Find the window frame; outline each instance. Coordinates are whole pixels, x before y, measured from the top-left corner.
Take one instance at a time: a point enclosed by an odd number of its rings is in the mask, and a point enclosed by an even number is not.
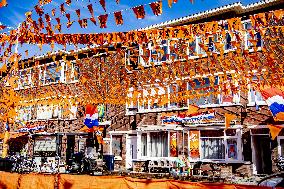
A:
[[[241,129],[236,128],[232,128],[236,130],[236,134],[233,136],[227,136],[225,129],[222,129],[224,134],[222,135],[224,136],[208,137],[201,137],[201,131],[203,130],[198,130],[199,132],[199,139],[198,137],[199,143],[199,158],[194,159],[189,156],[189,160],[192,162],[202,161],[203,162],[212,162],[237,163],[243,162],[242,142],[241,139],[242,133]],[[219,138],[224,140],[225,159],[209,159],[201,158],[202,156],[202,154],[201,139],[203,139],[204,138]],[[237,143],[237,159],[234,159],[228,158],[228,139],[236,139]],[[189,129],[188,134],[188,154],[190,154],[190,148]]]

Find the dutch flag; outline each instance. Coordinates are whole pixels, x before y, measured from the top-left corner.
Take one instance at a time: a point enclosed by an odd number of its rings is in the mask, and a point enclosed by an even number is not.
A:
[[[91,129],[96,126],[99,126],[98,113],[97,107],[93,105],[89,104],[87,106],[86,104],[86,109],[85,113],[86,115],[84,123],[87,127]]]
[[[264,99],[269,107],[271,112],[272,112],[273,116],[276,121],[284,121],[284,93],[280,89],[272,88],[267,88],[269,89],[262,90],[261,93]]]

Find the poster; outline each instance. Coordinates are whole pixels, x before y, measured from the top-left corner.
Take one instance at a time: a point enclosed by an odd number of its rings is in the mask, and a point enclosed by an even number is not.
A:
[[[199,131],[189,131],[189,146],[190,146],[189,150],[190,150],[189,154],[192,159],[199,159],[200,156],[199,151]]]
[[[238,159],[237,146],[237,139],[227,139],[228,147],[228,158],[233,160],[237,160]]]
[[[177,149],[177,133],[175,132],[170,132],[170,156],[172,157],[176,157],[178,156]]]

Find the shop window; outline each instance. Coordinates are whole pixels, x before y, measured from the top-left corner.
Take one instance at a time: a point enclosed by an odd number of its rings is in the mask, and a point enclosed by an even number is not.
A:
[[[147,156],[147,133],[142,133],[141,138],[141,151],[142,149],[141,154],[143,156]]]
[[[112,138],[112,153],[114,156],[118,156],[121,157],[122,155],[122,135],[113,135]]]
[[[168,132],[151,132],[150,135],[150,157],[167,157],[168,155]]]
[[[201,158],[204,159],[217,159],[215,160],[221,159],[225,159],[225,148],[224,139],[222,138],[201,138]]]
[[[235,129],[229,129],[224,132],[224,130],[204,130],[200,131],[200,136],[201,150],[200,148],[201,159],[206,160],[211,160],[232,161],[239,161],[241,157],[240,156],[240,149],[241,143],[240,132]]]

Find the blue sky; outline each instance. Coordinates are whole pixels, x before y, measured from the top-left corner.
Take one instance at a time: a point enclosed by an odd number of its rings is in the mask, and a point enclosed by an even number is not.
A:
[[[146,15],[145,19],[137,20],[133,12],[130,8],[138,5],[152,3],[156,0],[120,0],[120,4],[116,4],[115,0],[106,0],[106,13],[110,13],[116,11],[123,10],[122,15],[124,20],[124,24],[120,26],[116,26],[114,19],[113,14],[110,14],[108,20],[106,29],[102,29],[90,22],[88,22],[88,27],[84,29],[80,28],[79,24],[76,21],[68,30],[65,25],[67,18],[63,15],[61,15],[59,8],[61,4],[65,2],[65,0],[53,0],[52,3],[44,6],[44,12],[47,13],[51,16],[51,10],[56,7],[56,15],[53,19],[52,23],[56,24],[55,18],[58,17],[61,19],[62,27],[62,33],[99,33],[103,32],[126,31],[145,27],[154,24],[160,23],[169,20],[186,16],[203,11],[225,5],[240,1],[245,5],[251,3],[258,2],[258,0],[196,0],[192,5],[189,0],[179,0],[170,8],[168,7],[167,0],[163,0],[163,14],[160,16],[153,15],[149,5],[145,6]],[[4,25],[13,27],[17,27],[18,24],[25,20],[25,12],[32,10],[39,0],[8,0],[8,6],[6,7],[0,8],[0,22]],[[65,5],[66,12],[71,14],[71,20],[78,20],[77,16],[75,12],[76,9],[81,9],[81,18],[89,18],[90,14],[86,6],[92,2],[95,16],[98,16],[105,13],[98,0],[72,0],[72,4],[69,6]],[[34,10],[33,17],[36,21],[38,17]],[[43,54],[40,52],[33,52],[36,55]],[[24,52],[25,45],[20,49]],[[60,46],[56,46],[56,50],[60,49]]]

